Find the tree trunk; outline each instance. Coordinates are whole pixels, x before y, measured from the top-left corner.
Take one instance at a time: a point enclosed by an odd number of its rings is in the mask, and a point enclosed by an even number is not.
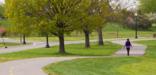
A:
[[[50,48],[49,41],[49,37],[47,33],[46,38],[46,48]]]
[[[85,38],[85,46],[86,48],[90,48],[90,37],[89,39],[90,32],[86,30],[84,30]]]
[[[103,39],[102,28],[98,28],[97,33],[98,31],[98,44],[101,46],[105,45],[104,44]]]
[[[65,52],[64,39],[64,34],[62,32],[59,36],[59,53],[63,53],[61,54],[67,53]]]
[[[24,33],[23,38],[23,43],[25,46],[26,42],[26,37]]]

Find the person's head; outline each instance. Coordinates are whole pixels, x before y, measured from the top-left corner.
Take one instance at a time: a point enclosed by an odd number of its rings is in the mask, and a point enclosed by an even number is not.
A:
[[[128,37],[127,41],[130,41]]]

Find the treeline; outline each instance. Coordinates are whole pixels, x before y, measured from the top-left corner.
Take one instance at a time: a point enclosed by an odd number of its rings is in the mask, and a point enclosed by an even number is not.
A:
[[[125,23],[125,18],[130,15],[124,12],[126,11],[120,7],[122,6],[116,5],[115,6],[111,4],[110,0],[6,0],[5,3],[5,18],[7,18],[11,23],[10,29],[9,29],[12,33],[16,33],[22,35],[24,40],[23,39],[23,44],[26,44],[25,37],[33,32],[43,34],[46,38],[47,45],[46,46],[47,48],[51,46],[49,46],[49,41],[48,39],[49,35],[54,35],[58,37],[59,39],[59,53],[65,53],[64,36],[66,34],[68,34],[74,31],[81,31],[84,33],[85,37],[85,46],[86,48],[90,48],[90,35],[93,31],[97,31],[97,32],[99,39],[98,41],[99,45],[104,45],[102,31],[103,28],[106,23],[109,22]]]

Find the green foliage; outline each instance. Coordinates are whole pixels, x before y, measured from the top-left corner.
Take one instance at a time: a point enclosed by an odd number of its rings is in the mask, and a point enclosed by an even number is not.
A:
[[[82,1],[78,0],[41,0],[37,1],[39,0],[35,0],[33,1],[32,2],[32,10],[34,11],[28,13],[31,14],[32,17],[36,17],[35,18],[37,22],[36,21],[36,26],[35,26],[39,31],[40,29],[43,33],[43,31],[47,33],[51,33],[57,36],[59,36],[61,32],[62,33],[68,33],[72,31],[76,28],[78,27],[76,26],[80,24],[78,23],[79,17],[79,10],[78,12],[80,2]]]
[[[83,26],[88,28],[89,31],[91,31],[97,27],[101,27],[102,28],[105,22],[107,17],[110,16],[109,6],[108,2],[107,2],[103,0],[99,1],[95,0],[15,0],[17,1],[11,0],[6,0],[5,9],[6,9],[5,12],[6,17],[10,20],[12,24],[11,27],[10,26],[12,32],[19,32],[23,34],[28,34],[31,32],[27,30],[32,30],[38,33],[39,32],[44,34],[45,33],[51,33],[55,35],[59,35],[61,33],[69,33],[74,30],[81,29]]]
[[[143,10],[145,12],[156,12],[156,6],[155,8],[156,4],[156,0],[141,0],[141,7],[140,5],[141,10]]]
[[[0,26],[8,28],[10,25],[9,21],[5,19],[1,20],[0,21]]]
[[[7,18],[11,21],[12,25],[11,24],[10,29],[13,33],[14,32],[22,34],[27,34],[31,32],[30,30],[32,30],[33,18],[30,17],[27,13],[29,10],[29,1],[31,0],[27,1],[29,0],[15,0],[17,1],[11,0],[6,0],[5,7],[5,14]]]
[[[1,4],[0,7],[0,18],[3,19],[4,17],[4,5]]]
[[[106,1],[102,0],[101,1],[95,0],[88,0],[90,1],[86,2],[85,6],[82,8],[86,8],[81,11],[83,12],[82,15],[84,18],[82,18],[81,23],[82,23],[82,27],[80,27],[84,30],[87,30],[91,32],[92,31],[95,29],[99,28],[103,28],[104,24],[107,22],[107,18],[110,16],[109,5]]]

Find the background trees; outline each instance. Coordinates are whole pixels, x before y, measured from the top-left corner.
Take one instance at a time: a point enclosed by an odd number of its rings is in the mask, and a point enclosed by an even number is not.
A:
[[[43,15],[45,18],[46,16],[47,22],[50,26],[51,30],[50,33],[51,33],[59,38],[59,53],[65,53],[64,40],[64,34],[67,33],[68,33],[74,30],[75,26],[76,27],[74,23],[75,23],[78,18],[79,15],[78,14],[79,5],[81,2],[81,0],[46,0],[48,1],[44,1],[46,2],[45,5],[44,4],[40,12],[44,14]]]
[[[70,33],[75,30],[80,30],[84,32],[85,38],[85,47],[88,48],[90,47],[90,39],[89,37],[91,32],[96,30],[98,33],[98,41],[99,45],[103,45],[103,29],[104,25],[108,22],[114,22],[121,23],[127,17],[128,17],[126,9],[122,9],[122,8],[119,4],[115,5],[111,4],[111,0],[15,0],[17,1],[11,0],[6,0],[5,9],[6,7],[5,13],[6,17],[12,22],[11,28],[12,32],[20,33],[21,34],[25,37],[25,35],[29,34],[32,32],[39,33],[43,34],[46,38],[46,47],[49,47],[49,43],[48,38],[50,34],[57,36],[59,40],[59,53],[65,53],[64,41],[64,35]],[[25,41],[22,42],[25,43]]]
[[[33,28],[32,30],[33,19],[32,21],[33,18],[30,17],[28,13],[27,15],[27,11],[29,11],[29,7],[28,7],[29,5],[27,1],[29,0],[15,0],[17,1],[11,0],[6,0],[5,9],[5,13],[6,17],[10,20],[13,25],[10,26],[11,31],[22,35],[23,37],[23,44],[26,44],[26,40],[25,39],[26,35],[28,35],[31,31],[32,33]]]
[[[104,45],[103,38],[103,28],[107,23],[108,22],[108,18],[112,15],[112,11],[110,11],[110,5],[108,1],[104,0],[99,0],[101,1],[97,1],[97,8],[96,6],[95,10],[97,17],[95,19],[97,20],[95,20],[97,25],[96,25],[98,36],[98,44],[100,45]]]
[[[145,12],[156,12],[156,6],[155,8],[156,4],[156,0],[140,0],[141,4],[140,9],[144,11]]]
[[[0,5],[0,18],[3,19],[4,17],[4,5],[2,5],[4,4]]]
[[[87,48],[91,47],[90,46],[89,36],[93,30],[96,30],[98,33],[98,41],[99,45],[103,45],[103,36],[102,31],[103,27],[105,24],[107,19],[110,14],[109,7],[109,3],[107,1],[103,0],[91,0],[87,2],[85,7],[85,9],[83,9],[84,14],[83,12],[84,19],[83,17],[82,20],[81,20],[83,24],[82,23],[82,27],[81,27],[85,35],[85,47]]]

